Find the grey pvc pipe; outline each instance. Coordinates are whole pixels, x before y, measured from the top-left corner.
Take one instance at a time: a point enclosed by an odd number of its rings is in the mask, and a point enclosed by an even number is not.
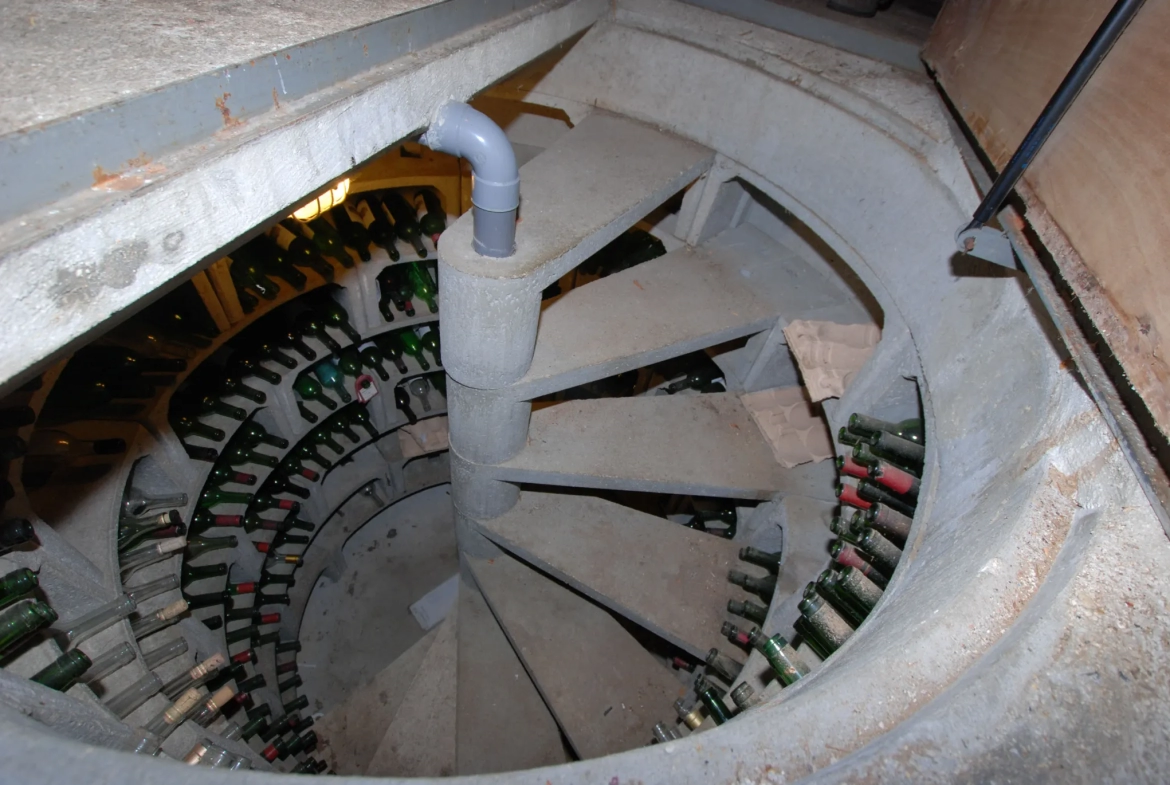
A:
[[[420,141],[431,149],[465,158],[469,161],[473,174],[472,200],[474,229],[473,246],[478,255],[499,258],[511,256],[515,250],[515,228],[519,197],[519,174],[512,146],[501,128],[485,115],[462,102],[450,102],[440,108],[434,120]]]

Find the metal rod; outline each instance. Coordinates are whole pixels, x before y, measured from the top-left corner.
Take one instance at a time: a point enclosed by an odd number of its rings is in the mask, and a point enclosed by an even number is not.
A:
[[[1117,0],[1029,131],[976,210],[967,229],[978,229],[997,214],[1002,204],[1103,59],[1142,5],[1145,0]]]

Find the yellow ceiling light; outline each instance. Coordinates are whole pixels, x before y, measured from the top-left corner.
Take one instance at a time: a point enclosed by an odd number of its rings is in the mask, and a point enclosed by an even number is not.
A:
[[[338,183],[332,188],[322,193],[293,212],[293,217],[302,222],[307,222],[317,217],[321,214],[343,203],[349,193],[350,180],[346,178]]]

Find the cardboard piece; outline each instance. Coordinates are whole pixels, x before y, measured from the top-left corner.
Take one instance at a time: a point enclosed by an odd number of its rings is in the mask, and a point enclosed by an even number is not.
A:
[[[835,455],[827,424],[817,407],[807,399],[802,387],[770,389],[742,395],[741,400],[771,447],[776,461],[787,469],[805,463],[824,460]]]
[[[448,449],[449,445],[448,436],[448,419],[445,415],[422,420],[412,425],[405,425],[398,429],[399,442],[403,457],[407,459],[421,455]]]
[[[828,398],[839,398],[872,353],[881,336],[881,330],[874,324],[854,324],[846,325],[822,321],[796,320],[787,325],[783,331],[789,347],[797,362],[811,401],[818,402]]]

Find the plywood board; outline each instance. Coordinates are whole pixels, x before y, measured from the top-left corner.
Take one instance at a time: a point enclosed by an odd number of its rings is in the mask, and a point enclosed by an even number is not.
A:
[[[1165,262],[1165,249],[1170,247],[1170,177],[1166,176],[1170,153],[1170,103],[1163,99],[1170,76],[1170,48],[1164,44],[1165,31],[1170,28],[1170,0],[1148,0],[1094,75],[1025,176],[1020,191],[1028,207],[1028,218],[1054,257],[1061,272],[1120,361],[1134,388],[1142,395],[1163,432],[1170,433],[1170,373],[1163,336],[1170,337],[1170,267]],[[996,168],[1004,165],[1113,4],[1112,0],[951,0],[941,13],[923,56]]]

